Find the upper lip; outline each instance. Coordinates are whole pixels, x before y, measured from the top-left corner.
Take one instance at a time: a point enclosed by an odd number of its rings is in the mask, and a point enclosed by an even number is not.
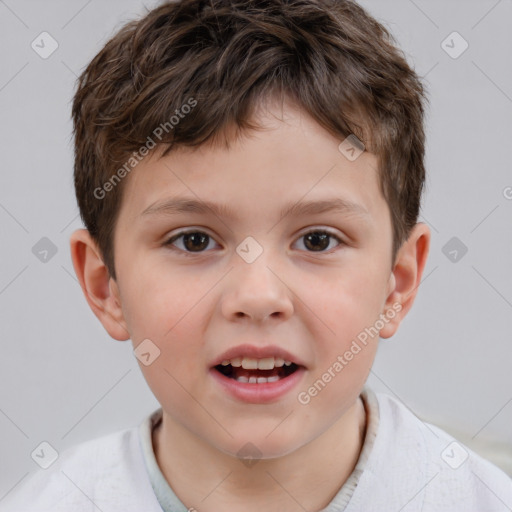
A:
[[[223,361],[240,357],[248,357],[258,359],[268,358],[272,357],[277,358],[281,358],[285,360],[294,363],[299,366],[305,366],[299,358],[288,351],[275,345],[258,346],[247,344],[242,344],[229,349],[224,352],[214,360],[211,366],[213,367],[222,363]]]

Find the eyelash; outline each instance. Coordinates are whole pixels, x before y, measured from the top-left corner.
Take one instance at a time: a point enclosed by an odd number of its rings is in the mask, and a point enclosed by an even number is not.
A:
[[[201,234],[206,235],[210,241],[215,239],[206,233],[199,230],[190,230],[188,231],[182,231],[174,235],[164,243],[164,246],[168,247],[172,250],[177,252],[184,256],[189,256],[200,255],[207,252],[206,250],[194,252],[181,249],[172,245],[177,240],[188,234]],[[318,234],[325,234],[334,239],[341,245],[347,245],[336,234],[324,229],[314,229],[301,235],[299,239],[303,238],[309,234],[315,233]],[[305,251],[313,254],[329,254],[334,251],[332,249],[329,251]]]

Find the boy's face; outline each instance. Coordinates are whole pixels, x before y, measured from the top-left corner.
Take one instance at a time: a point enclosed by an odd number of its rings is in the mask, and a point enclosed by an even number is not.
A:
[[[378,346],[378,336],[367,336],[366,345],[357,339],[365,329],[377,325],[383,338],[393,335],[404,313],[386,314],[397,301],[396,280],[406,279],[391,273],[392,229],[389,208],[379,189],[376,157],[366,151],[352,163],[337,149],[340,142],[309,118],[289,106],[259,118],[266,128],[232,143],[230,149],[210,146],[174,151],[162,159],[146,159],[131,172],[125,189],[114,241],[117,282],[110,281],[111,302],[120,304],[118,321],[125,326],[135,347],[148,338],[161,353],[150,365],[140,364],[147,382],[163,408],[165,422],[233,456],[248,442],[254,443],[263,458],[282,455],[301,447],[330,428],[353,406],[367,378]],[[221,361],[223,353],[243,344],[262,349],[271,345],[286,351],[302,367],[288,378],[265,384],[238,383],[221,375],[213,366]],[[296,213],[281,217],[281,212],[293,205],[337,199],[355,204],[354,209]],[[213,203],[231,214],[194,211],[181,212],[156,206],[178,199]],[[123,339],[114,323],[99,315],[113,337]],[[197,235],[180,237],[166,245],[167,241],[184,230]],[[307,391],[320,378],[319,392]],[[253,392],[266,386],[269,396]],[[352,359],[343,355],[352,348]],[[332,237],[321,237],[327,230]]]

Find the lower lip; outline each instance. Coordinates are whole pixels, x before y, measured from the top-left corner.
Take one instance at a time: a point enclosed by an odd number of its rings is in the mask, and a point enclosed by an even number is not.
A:
[[[294,388],[302,378],[305,372],[305,368],[301,367],[287,377],[274,382],[259,383],[251,384],[237,381],[222,374],[214,368],[209,369],[213,378],[230,394],[237,399],[245,402],[254,403],[267,403],[276,401]]]

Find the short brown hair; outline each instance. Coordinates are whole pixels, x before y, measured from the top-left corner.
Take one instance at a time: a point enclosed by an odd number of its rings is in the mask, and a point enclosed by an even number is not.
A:
[[[110,275],[115,279],[113,235],[121,203],[124,177],[130,169],[125,164],[149,146],[157,127],[162,127],[157,147],[165,149],[163,156],[179,145],[194,146],[216,141],[229,127],[235,127],[237,135],[247,129],[257,129],[252,120],[255,106],[279,93],[290,99],[328,131],[343,139],[354,133],[378,159],[381,190],[390,208],[393,231],[393,260],[418,218],[425,177],[424,160],[424,87],[387,30],[353,0],[181,0],[162,4],[138,20],[127,23],[100,51],[81,74],[72,107],[75,143],[75,189],[82,220],[99,247]],[[195,106],[182,115],[186,104]]]

